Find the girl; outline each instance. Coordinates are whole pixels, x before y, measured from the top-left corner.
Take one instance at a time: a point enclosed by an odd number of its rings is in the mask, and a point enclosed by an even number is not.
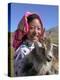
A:
[[[44,31],[46,30],[44,30],[42,22],[40,18],[37,14],[33,13],[27,12],[23,17],[21,21],[19,22],[17,30],[16,29],[15,34],[13,42],[13,46],[15,50],[14,59],[14,66],[15,76],[21,76],[26,74],[23,72],[24,64],[25,66],[26,62],[28,62],[25,58],[25,56],[29,54],[34,48],[35,47],[34,44],[36,41],[41,48],[42,46],[41,42],[44,36]]]

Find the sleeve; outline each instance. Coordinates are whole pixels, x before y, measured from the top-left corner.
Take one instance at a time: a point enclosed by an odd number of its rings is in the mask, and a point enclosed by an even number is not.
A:
[[[30,53],[30,52],[29,48],[24,45],[21,45],[16,51],[14,57],[17,62],[18,59],[22,59],[23,58]]]
[[[14,75],[16,76],[20,76],[25,75],[25,72],[22,71],[24,70],[26,63],[27,65],[27,59],[24,57],[29,54],[29,49],[24,45],[23,45],[21,46],[16,50],[15,55],[16,56],[14,60]]]

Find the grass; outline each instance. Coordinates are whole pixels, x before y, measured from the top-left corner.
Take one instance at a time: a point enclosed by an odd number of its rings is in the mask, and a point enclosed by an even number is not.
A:
[[[14,75],[14,59],[13,61],[14,51],[12,47],[11,49],[11,77],[15,76]]]
[[[14,49],[13,48],[9,48],[8,53],[8,75],[9,77],[13,77],[14,75],[14,62],[13,58],[14,54]]]

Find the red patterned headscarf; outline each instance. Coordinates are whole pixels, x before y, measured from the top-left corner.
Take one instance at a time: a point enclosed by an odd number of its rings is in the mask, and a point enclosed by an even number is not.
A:
[[[29,30],[29,26],[27,21],[27,17],[33,14],[34,13],[27,12],[23,17],[19,23],[18,26],[17,31],[16,29],[13,41],[13,46],[15,50],[20,46],[24,39],[25,40],[24,38],[23,40],[24,36],[26,36],[28,34]],[[43,25],[41,19],[40,20],[40,21],[42,25],[41,33],[40,38],[43,38],[44,32]]]

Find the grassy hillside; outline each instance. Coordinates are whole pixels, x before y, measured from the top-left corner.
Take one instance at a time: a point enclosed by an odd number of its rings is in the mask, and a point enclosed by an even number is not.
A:
[[[58,44],[59,40],[59,36],[58,27],[54,27],[50,29],[46,32],[48,38],[49,37],[51,39],[52,43]]]
[[[8,76],[13,77],[14,75],[14,61],[13,63],[14,59],[13,61],[14,57],[13,58],[14,55],[14,49],[12,47],[12,42],[13,38],[12,40],[13,36],[12,38],[12,33],[9,32],[8,35]]]

